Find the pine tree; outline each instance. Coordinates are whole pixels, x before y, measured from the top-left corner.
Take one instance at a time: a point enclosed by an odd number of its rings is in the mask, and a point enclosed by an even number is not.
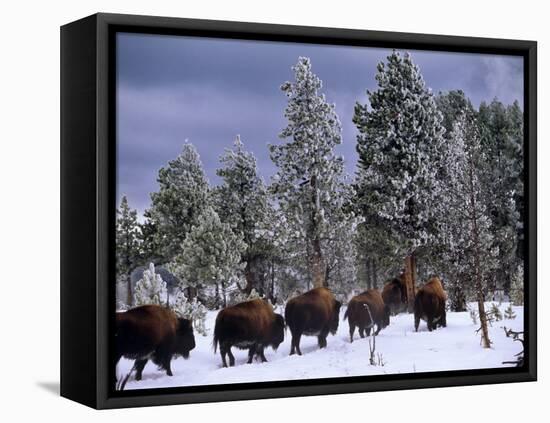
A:
[[[489,196],[483,183],[487,162],[481,147],[481,140],[474,114],[465,112],[456,120],[449,144],[454,147],[447,150],[448,155],[447,170],[449,175],[448,184],[445,188],[446,205],[449,209],[449,214],[453,216],[455,225],[447,224],[447,243],[451,245],[450,251],[454,251],[458,257],[454,264],[461,266],[459,274],[471,283],[471,289],[475,294],[477,301],[483,348],[489,348],[491,343],[489,338],[487,325],[488,321],[484,303],[485,294],[487,283],[494,271],[494,260],[493,239],[491,231],[491,223],[485,202]]]
[[[497,304],[493,303],[491,303],[491,307],[488,313],[487,313],[490,318],[490,320],[499,321],[501,321],[503,318],[502,314]]]
[[[356,216],[352,201],[355,195],[354,188],[343,179],[338,187],[338,195],[333,196],[335,200],[329,213],[327,234],[324,241],[326,265],[326,280],[334,294],[341,298],[346,298],[350,291],[356,287],[356,274],[355,259],[356,255],[354,237],[359,220]]]
[[[510,298],[511,304],[516,306],[520,306],[524,305],[524,272],[523,265],[520,265],[514,275],[512,279],[512,283],[510,293]]]
[[[295,73],[295,82],[285,82],[281,87],[288,99],[285,115],[288,123],[280,134],[280,138],[286,141],[281,144],[269,146],[271,158],[278,169],[272,183],[273,193],[296,235],[297,241],[304,245],[306,251],[308,269],[313,285],[317,287],[326,285],[326,263],[323,241],[327,234],[330,209],[338,192],[337,186],[343,173],[343,159],[335,155],[334,150],[335,146],[341,143],[341,126],[333,104],[329,104],[321,93],[322,81],[312,72],[310,58],[300,57],[296,65],[292,68]]]
[[[137,219],[137,211],[130,208],[126,196],[123,196],[119,208],[117,209],[116,230],[116,278],[117,282],[125,284],[127,291],[126,297],[124,301],[119,297],[120,304],[125,301],[128,306],[131,306],[133,298],[132,285],[130,279],[130,273],[138,264],[140,257],[140,241],[139,243],[140,231]]]
[[[520,261],[523,253],[523,161],[523,115],[517,102],[512,106],[506,106],[495,99],[489,104],[481,103],[478,120],[482,139],[482,146],[492,171],[487,177],[486,184],[490,187],[491,195],[491,200],[488,204],[489,212],[492,218],[492,231],[494,235],[494,244],[499,253],[499,266],[491,283],[490,289],[494,290],[501,287],[509,292],[513,271]]]
[[[146,243],[159,250],[154,252],[161,264],[171,261],[181,250],[181,245],[192,226],[197,224],[197,219],[208,203],[209,195],[208,182],[204,173],[198,152],[192,144],[186,142],[183,146],[182,151],[175,160],[170,161],[166,167],[160,169],[158,175],[159,191],[151,194],[152,206],[145,214],[149,230],[148,235],[154,238]]]
[[[467,257],[464,253],[464,249],[469,247],[468,238],[463,231],[467,223],[462,215],[452,212],[463,198],[463,187],[461,179],[456,180],[457,174],[463,171],[465,148],[463,140],[455,141],[453,130],[456,123],[464,114],[475,117],[475,111],[470,101],[461,90],[438,94],[436,99],[437,105],[443,117],[442,123],[445,129],[441,166],[439,173],[439,178],[442,183],[442,194],[438,203],[442,207],[438,207],[438,237],[430,245],[428,253],[435,263],[436,268],[442,273],[446,282],[446,289],[449,295],[449,304],[452,311],[459,312],[466,311],[468,298],[472,296],[473,279],[467,270],[469,269]]]
[[[508,320],[512,320],[516,318],[516,315],[513,309],[512,304],[513,303],[509,303],[508,307],[505,310],[504,314],[504,318]]]
[[[435,207],[440,191],[438,175],[444,131],[441,114],[437,108],[434,97],[425,84],[419,69],[413,62],[409,54],[402,55],[395,51],[387,57],[387,63],[378,63],[376,79],[379,87],[376,91],[367,91],[369,104],[362,105],[357,102],[353,120],[359,131],[357,139],[357,149],[359,156],[357,181],[359,194],[358,205],[367,221],[379,219],[377,223],[385,226],[393,232],[388,241],[399,246],[405,259],[405,276],[410,311],[413,305],[416,268],[416,252],[419,247],[426,245],[437,229]]]
[[[441,123],[445,130],[443,137],[448,141],[451,137],[452,132],[457,118],[463,113],[475,113],[474,108],[470,101],[462,90],[453,90],[444,93],[440,92],[435,99],[438,109],[441,113],[443,118]]]
[[[174,312],[178,315],[178,317],[187,319],[191,321],[196,332],[206,337],[208,333],[205,325],[206,321],[207,310],[205,306],[198,301],[196,297],[189,301],[182,290],[179,290],[171,307]]]
[[[155,267],[153,263],[150,263],[148,269],[145,270],[142,278],[136,283],[134,297],[134,304],[137,306],[150,304],[161,305],[165,303],[167,296],[167,287],[161,276],[155,272]]]
[[[267,190],[257,171],[256,159],[252,153],[245,150],[239,136],[237,136],[233,149],[227,149],[220,159],[223,166],[215,172],[221,177],[223,182],[213,193],[215,208],[222,222],[229,224],[235,235],[241,237],[246,245],[246,249],[242,256],[242,260],[245,265],[244,273],[246,282],[244,290],[247,295],[253,289],[257,289],[263,294],[267,269],[267,263],[272,248],[269,229],[272,211],[268,201]]]
[[[218,215],[211,206],[207,206],[199,217],[197,224],[193,226],[181,246],[181,251],[170,264],[170,271],[182,281],[183,287],[190,286],[201,288],[214,288],[214,305],[219,307],[220,303],[225,307],[227,303],[227,289],[231,284],[236,283],[242,270],[241,261],[241,256],[246,247],[241,237],[235,235],[228,224],[222,223]]]

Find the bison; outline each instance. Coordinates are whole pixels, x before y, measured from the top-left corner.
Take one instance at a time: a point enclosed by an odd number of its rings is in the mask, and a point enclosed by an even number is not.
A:
[[[415,326],[415,330],[418,331],[419,324],[421,319],[427,321],[427,326],[429,331],[435,330],[439,326],[446,327],[446,313],[445,304],[447,297],[446,293],[443,288],[441,281],[438,277],[432,277],[426,284],[417,291],[415,298],[414,310]]]
[[[382,298],[384,302],[389,308],[392,315],[398,314],[406,309],[407,305],[407,296],[405,287],[402,282],[399,278],[394,278],[384,286],[382,292]]]
[[[195,348],[195,340],[192,325],[189,320],[180,318],[172,311],[164,307],[156,305],[144,305],[116,314],[116,322],[115,345],[116,351],[115,366],[122,357],[135,360],[134,367],[136,371],[135,380],[141,380],[143,370],[149,358],[161,369],[165,370],[168,376],[172,376],[171,365],[172,356],[180,355],[187,359],[191,350]]]
[[[215,324],[213,344],[215,352],[219,343],[223,367],[227,367],[226,356],[229,355],[229,365],[234,367],[235,359],[231,351],[232,346],[242,349],[248,349],[248,364],[252,363],[254,355],[258,355],[263,363],[267,361],[264,354],[264,347],[269,346],[276,350],[284,339],[284,317],[274,312],[270,304],[261,299],[256,299],[225,308],[218,313]]]
[[[376,323],[376,329],[375,336],[384,328],[390,324],[390,310],[389,306],[385,305],[381,295],[377,289],[370,289],[354,297],[349,301],[348,306],[344,315],[344,321],[347,317],[349,324],[350,342],[353,342],[355,328],[358,327],[361,338],[364,338],[364,332],[369,337],[371,329]]]
[[[335,334],[338,328],[339,318],[339,314],[341,303],[337,301],[331,291],[327,288],[320,287],[311,290],[288,301],[285,310],[285,319],[287,325],[290,329],[292,337],[290,356],[297,352],[299,356],[303,354],[300,349],[300,340],[302,335],[312,335],[318,337],[318,344],[320,348],[326,347],[327,343],[326,339],[329,333]]]

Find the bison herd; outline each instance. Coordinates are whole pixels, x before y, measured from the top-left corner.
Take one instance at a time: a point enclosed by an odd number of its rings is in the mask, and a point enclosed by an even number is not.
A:
[[[223,367],[235,366],[235,359],[231,351],[232,347],[248,350],[248,364],[256,357],[265,362],[264,348],[270,347],[276,350],[283,341],[286,327],[290,330],[291,338],[290,355],[301,355],[300,342],[302,336],[317,336],[319,349],[326,347],[328,334],[334,335],[338,329],[341,304],[328,288],[316,288],[288,300],[283,316],[274,312],[272,306],[264,299],[255,299],[222,309],[216,317],[213,339],[214,352],[219,348]],[[188,319],[178,318],[173,311],[159,305],[146,305],[116,314],[115,337],[115,366],[122,357],[135,360],[136,381],[141,379],[143,369],[149,359],[168,375],[172,376],[170,364],[173,357],[182,355],[186,360],[195,346],[192,324]],[[371,329],[375,335],[390,324],[390,315],[404,311],[407,306],[407,297],[404,285],[398,277],[386,283],[381,293],[375,289],[370,289],[350,299],[343,318],[348,320],[350,339],[352,343],[356,327],[361,338],[371,335]],[[433,277],[416,292],[414,304],[414,325],[417,332],[421,320],[425,320],[429,331],[446,326],[446,294],[439,278]]]

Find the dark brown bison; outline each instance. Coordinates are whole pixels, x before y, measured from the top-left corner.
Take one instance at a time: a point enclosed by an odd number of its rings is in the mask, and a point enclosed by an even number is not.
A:
[[[421,319],[427,321],[427,326],[429,331],[435,330],[439,326],[446,327],[446,313],[445,304],[447,297],[446,293],[443,288],[441,281],[438,277],[432,277],[426,284],[417,291],[415,298],[414,310],[415,326],[415,330],[418,331],[419,324]]]
[[[320,348],[326,347],[327,343],[326,339],[329,333],[335,334],[338,328],[339,318],[339,314],[341,303],[337,301],[331,291],[326,288],[315,288],[288,301],[285,310],[285,318],[287,326],[290,328],[292,339],[290,355],[296,352],[301,356],[300,341],[302,335],[312,335],[318,337],[318,344]]]
[[[344,315],[344,321],[347,317],[349,324],[350,342],[353,342],[355,328],[358,327],[361,338],[363,339],[366,331],[366,337],[370,335],[371,328],[376,324],[376,329],[375,336],[384,328],[390,324],[390,311],[389,306],[385,305],[381,295],[378,290],[370,289],[354,297],[349,301],[348,306]]]
[[[172,311],[164,307],[156,305],[144,305],[127,311],[116,314],[116,324],[115,343],[116,351],[115,366],[122,357],[135,360],[136,380],[141,380],[143,369],[150,358],[160,369],[164,369],[168,376],[172,376],[171,365],[172,356],[180,355],[187,359],[191,350],[195,347],[195,342],[192,325],[189,320],[180,318]]]
[[[284,339],[284,320],[282,316],[274,312],[270,304],[261,299],[250,300],[224,309],[218,313],[215,324],[213,344],[215,352],[219,344],[223,366],[227,368],[226,355],[229,355],[229,365],[234,367],[235,359],[231,351],[232,346],[242,349],[249,349],[248,364],[252,363],[254,355],[258,355],[263,363],[267,361],[264,354],[264,347],[269,346],[276,350]]]
[[[382,296],[384,302],[389,308],[392,315],[394,315],[406,310],[407,304],[407,298],[405,286],[399,278],[394,278],[390,281],[383,287]]]

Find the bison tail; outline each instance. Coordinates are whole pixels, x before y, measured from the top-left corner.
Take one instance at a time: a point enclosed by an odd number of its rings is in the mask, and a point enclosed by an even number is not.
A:
[[[212,344],[214,352],[215,353],[217,352],[218,338],[216,334],[217,333],[214,333],[213,342]]]
[[[213,339],[213,344],[212,344],[215,354],[217,351],[217,347],[220,337],[220,326],[221,326],[218,321],[220,319],[216,319],[216,322],[214,330]]]
[[[417,311],[421,313],[423,306],[422,308],[422,303],[423,291],[420,291],[415,295],[414,306],[415,311]]]
[[[289,322],[291,319],[293,304],[290,302],[289,301],[286,305],[284,313],[285,325],[285,329],[289,326]]]

